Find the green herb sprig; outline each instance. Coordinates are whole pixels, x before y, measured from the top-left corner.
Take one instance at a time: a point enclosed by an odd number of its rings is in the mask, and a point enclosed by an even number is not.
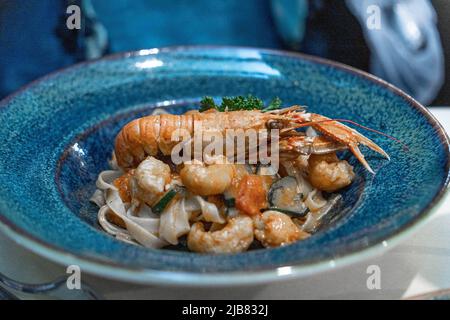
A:
[[[222,97],[222,102],[220,105],[216,104],[212,97],[207,96],[202,99],[200,103],[200,113],[211,109],[215,109],[221,112],[228,111],[253,110],[260,110],[263,112],[279,109],[282,103],[281,99],[277,97],[272,100],[266,108],[262,100],[258,98],[251,95],[246,96],[226,97]]]

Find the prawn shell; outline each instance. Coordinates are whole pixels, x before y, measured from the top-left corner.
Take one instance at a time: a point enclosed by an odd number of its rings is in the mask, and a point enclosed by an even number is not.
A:
[[[156,136],[157,145],[162,154],[170,156],[172,149],[180,142],[176,140],[172,140],[172,135],[179,129],[187,130],[187,131],[192,137],[193,129],[193,119],[192,115],[178,115],[164,114],[160,116],[160,129],[159,136],[160,137]]]
[[[181,129],[193,136],[195,130],[219,133],[224,139],[226,136],[226,130],[243,130],[252,129],[256,130],[265,129],[268,121],[276,118],[279,119],[279,116],[254,110],[253,111],[214,112],[204,113],[194,112],[182,115],[163,114],[146,116],[132,121],[124,126],[117,136],[115,142],[115,152],[119,167],[126,169],[135,167],[148,155],[155,156],[160,152],[164,155],[170,155],[172,150],[179,142],[176,140],[172,141],[172,136],[176,130]],[[201,127],[196,128],[196,124],[201,124]]]

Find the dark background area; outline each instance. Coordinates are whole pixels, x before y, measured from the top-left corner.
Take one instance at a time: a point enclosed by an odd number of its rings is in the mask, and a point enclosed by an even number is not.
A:
[[[431,0],[436,9],[438,14],[439,20],[438,27],[440,31],[442,43],[443,44],[446,60],[446,79],[445,83],[438,96],[434,102],[433,105],[444,105],[449,106],[450,104],[450,46],[450,0]]]

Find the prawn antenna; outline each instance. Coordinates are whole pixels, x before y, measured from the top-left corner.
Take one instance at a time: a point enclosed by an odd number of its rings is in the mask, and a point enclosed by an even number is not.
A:
[[[305,127],[310,125],[324,123],[337,121],[335,122],[341,122],[348,123],[354,125],[363,129],[383,136],[397,143],[401,144],[405,152],[409,152],[409,148],[407,144],[406,144],[402,141],[392,136],[375,129],[359,124],[351,120],[345,119],[325,119],[327,120],[311,121],[299,124],[295,127],[298,128]],[[296,129],[294,128],[289,128],[289,130]]]

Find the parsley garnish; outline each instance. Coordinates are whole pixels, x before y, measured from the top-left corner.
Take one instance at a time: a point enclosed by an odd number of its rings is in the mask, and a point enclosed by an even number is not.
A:
[[[200,108],[199,111],[202,112],[206,111],[210,109],[217,109],[218,107],[215,103],[212,97],[206,96],[201,100],[200,104]]]
[[[280,109],[282,102],[281,98],[275,97],[270,103],[268,107],[262,110],[264,112],[274,110]]]
[[[263,101],[260,99],[251,95],[246,96],[226,97],[222,97],[222,102],[219,106],[215,103],[212,97],[207,96],[202,99],[200,103],[200,113],[210,109],[215,109],[221,112],[227,111],[250,110],[260,110],[263,112],[279,109],[281,106],[282,101],[277,97],[273,99],[267,107],[265,107]]]

